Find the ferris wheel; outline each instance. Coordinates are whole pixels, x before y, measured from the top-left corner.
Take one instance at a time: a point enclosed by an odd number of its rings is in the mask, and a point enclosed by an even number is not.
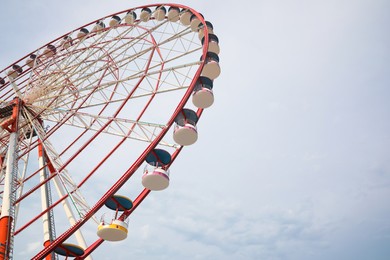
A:
[[[213,31],[213,25],[192,8],[175,4],[155,5],[133,8],[104,17],[77,28],[33,51],[0,72],[0,187],[1,206],[0,229],[0,259],[22,258],[27,259],[91,258],[91,253],[105,241],[111,242],[125,240],[130,229],[128,225],[129,217],[151,191],[165,190],[170,184],[170,167],[184,146],[193,145],[198,139],[198,121],[204,109],[210,107],[214,103],[213,82],[220,75],[218,38]]]

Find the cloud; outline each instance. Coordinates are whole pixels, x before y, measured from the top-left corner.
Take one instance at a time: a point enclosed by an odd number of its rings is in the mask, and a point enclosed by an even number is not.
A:
[[[33,253],[37,251],[42,245],[42,243],[38,241],[36,242],[31,242],[27,243],[27,244],[23,251],[19,252],[17,252],[17,255],[24,256],[29,256]]]
[[[197,247],[202,248],[200,259],[207,259],[216,254],[225,259],[282,259],[285,255],[293,253],[301,255],[308,251],[323,247],[326,243],[323,237],[327,228],[326,223],[317,222],[313,215],[313,208],[309,205],[305,205],[283,209],[276,207],[263,208],[259,205],[254,205],[253,209],[249,210],[241,206],[239,201],[228,201],[217,197],[201,198],[176,191],[174,198],[168,198],[168,208],[175,208],[174,210],[157,207],[153,207],[155,212],[164,212],[164,215],[157,217],[157,225],[166,233],[174,232],[176,246],[173,254],[188,257],[195,253]],[[203,210],[197,210],[197,205],[202,205]],[[190,247],[196,247],[192,250],[186,251]],[[160,241],[163,245],[167,241]]]

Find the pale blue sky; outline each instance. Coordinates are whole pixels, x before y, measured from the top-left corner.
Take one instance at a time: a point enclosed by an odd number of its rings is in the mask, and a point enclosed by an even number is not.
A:
[[[166,191],[151,194],[131,217],[128,240],[118,243],[104,243],[96,252],[95,259],[111,259],[114,251],[117,259],[276,259],[390,259],[390,102],[390,36],[388,27],[390,23],[390,2],[386,0],[331,0],[219,1],[184,1],[180,3],[193,7],[211,21],[220,40],[222,75],[214,81],[215,104],[204,113],[198,125],[201,134],[196,144],[184,150],[171,169],[171,185]],[[118,1],[86,0],[50,1],[46,0],[24,1],[3,0],[0,4],[2,31],[0,46],[0,68],[4,67],[51,40],[90,21],[115,12],[144,4],[150,1]]]

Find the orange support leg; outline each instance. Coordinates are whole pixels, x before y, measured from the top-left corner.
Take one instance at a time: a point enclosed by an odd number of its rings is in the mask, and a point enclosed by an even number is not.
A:
[[[51,241],[47,240],[49,241],[45,241],[44,244],[45,249],[47,247],[51,244]],[[52,259],[52,255],[50,254],[46,256],[45,259],[47,260],[51,260]]]
[[[0,260],[3,260],[8,259],[8,253],[7,246],[9,243],[11,227],[10,223],[12,223],[12,218],[8,216],[6,216],[0,219]]]

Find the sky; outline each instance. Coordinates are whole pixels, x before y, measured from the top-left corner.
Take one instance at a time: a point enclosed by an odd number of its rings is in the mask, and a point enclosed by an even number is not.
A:
[[[298,0],[184,1],[179,3],[192,7],[213,23],[221,47],[220,62],[222,73],[214,82],[215,104],[205,111],[198,125],[200,136],[196,144],[186,147],[172,166],[170,187],[164,191],[152,193],[130,217],[129,236],[124,242],[105,243],[95,251],[94,259],[111,259],[114,252],[116,259],[260,259],[390,259],[390,102],[390,35],[388,29],[390,22],[390,2],[386,0]],[[69,31],[108,14],[149,3],[149,1],[105,1],[101,0],[69,1],[47,0],[22,1],[2,0],[0,4],[2,31],[0,43],[0,68],[4,68],[33,50]],[[28,241],[26,247],[33,249],[37,241]]]

